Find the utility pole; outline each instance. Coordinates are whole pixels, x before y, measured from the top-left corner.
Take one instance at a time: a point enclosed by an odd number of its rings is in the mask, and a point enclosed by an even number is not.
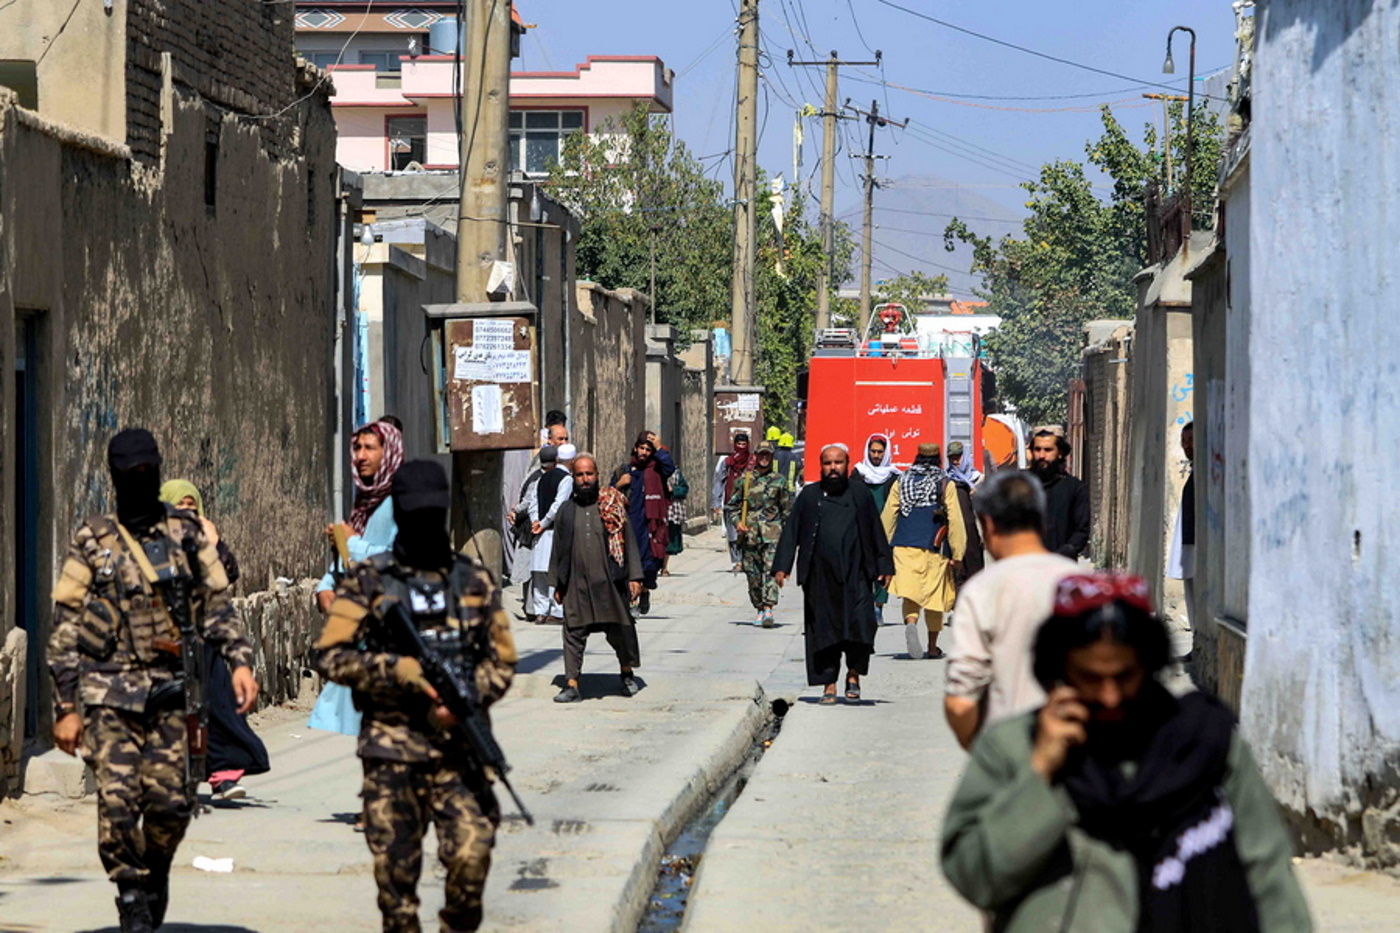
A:
[[[873,231],[873,193],[879,185],[875,177],[874,168],[877,157],[874,152],[875,128],[886,126],[906,127],[908,121],[896,122],[879,114],[878,101],[873,100],[870,112],[850,107],[857,115],[864,117],[869,127],[867,151],[863,157],[865,165],[864,186],[864,213],[862,269],[860,300],[860,333],[863,340],[871,315],[871,291]]]
[[[456,300],[460,302],[488,301],[487,284],[493,263],[506,258],[508,194],[509,84],[512,29],[510,0],[470,0],[466,34],[461,56],[463,94],[460,100],[461,144],[460,199],[457,232],[457,259]]]
[[[1146,93],[1141,96],[1146,99],[1163,101],[1163,144],[1166,190],[1169,194],[1174,184],[1173,173],[1171,133],[1170,110],[1170,102],[1188,102],[1188,96],[1170,95],[1158,93]]]
[[[489,301],[488,283],[494,262],[506,260],[508,196],[509,83],[512,40],[511,0],[469,0],[466,34],[461,56],[461,85],[460,196],[457,229],[456,302],[465,303]],[[453,454],[453,535],[456,545],[484,562],[492,572],[499,575],[503,568],[501,497],[503,458],[501,450],[458,451]]]
[[[759,31],[758,0],[742,0],[739,21],[738,77],[734,193],[735,245],[733,255],[731,305],[732,348],[730,379],[736,385],[751,385],[753,381],[753,318],[756,301],[755,281],[757,224],[756,199],[757,113]]]
[[[843,118],[837,103],[839,66],[877,66],[881,64],[882,53],[877,49],[874,62],[840,60],[836,51],[832,50],[827,61],[794,61],[794,51],[788,50],[788,62],[789,66],[825,66],[827,71],[823,116],[823,145],[819,229],[824,261],[818,270],[816,328],[820,330],[830,327],[830,280],[833,246],[835,169],[834,165],[836,142],[837,120]]]

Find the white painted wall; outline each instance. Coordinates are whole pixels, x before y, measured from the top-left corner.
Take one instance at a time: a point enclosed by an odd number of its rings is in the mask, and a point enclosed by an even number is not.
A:
[[[1335,842],[1362,842],[1371,854],[1398,855],[1383,838],[1387,806],[1394,815],[1396,767],[1400,765],[1400,375],[1400,317],[1397,312],[1397,260],[1400,256],[1400,97],[1394,89],[1400,70],[1400,8],[1388,0],[1273,0],[1260,6],[1253,103],[1250,242],[1250,388],[1249,487],[1252,515],[1249,627],[1242,721],[1268,780],[1287,808],[1314,818]]]

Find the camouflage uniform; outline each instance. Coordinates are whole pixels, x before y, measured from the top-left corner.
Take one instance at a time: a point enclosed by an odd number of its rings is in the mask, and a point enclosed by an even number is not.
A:
[[[372,854],[384,931],[419,931],[417,884],[421,872],[423,836],[431,819],[438,835],[438,856],[446,869],[446,905],[440,915],[442,930],[476,930],[482,920],[482,897],[500,814],[488,774],[428,719],[431,704],[419,687],[421,669],[417,662],[380,649],[380,608],[405,590],[407,576],[448,589],[448,602],[436,617],[415,616],[420,629],[479,632],[485,626],[486,657],[476,666],[475,681],[482,703],[489,705],[504,695],[512,680],[517,656],[507,616],[500,606],[500,591],[482,564],[460,557],[447,579],[438,573],[405,570],[384,553],[352,567],[338,586],[320,642],[319,668],[326,677],[354,689],[364,713],[357,747],[366,773],[362,792],[367,842]]]
[[[775,606],[779,597],[778,587],[772,576],[771,569],[783,525],[791,509],[792,495],[785,478],[774,468],[765,473],[753,471],[736,481],[734,491],[726,506],[726,517],[735,525],[742,520],[746,488],[748,502],[747,533],[740,538],[742,568],[747,577],[750,600],[755,609],[761,610]]]
[[[189,822],[194,802],[188,799],[184,782],[186,735],[182,709],[146,713],[151,689],[180,676],[179,631],[154,586],[147,580],[120,533],[115,514],[88,518],[76,531],[54,591],[54,628],[47,652],[60,716],[75,708],[80,698],[84,709],[83,757],[95,774],[98,795],[99,853],[110,878],[120,885],[144,884],[152,876],[163,877]],[[165,538],[164,562],[151,561],[158,572],[167,567],[180,574],[191,571],[181,542],[193,538],[200,566],[192,592],[195,618],[202,621],[202,637],[219,647],[231,668],[251,665],[252,650],[231,601],[227,576],[215,550],[192,515],[168,509],[166,517],[149,531],[133,536],[141,546]]]

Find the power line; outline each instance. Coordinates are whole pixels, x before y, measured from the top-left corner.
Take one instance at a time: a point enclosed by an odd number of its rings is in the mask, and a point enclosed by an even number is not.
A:
[[[1039,58],[1094,73],[1127,81],[1137,81],[1142,86],[1148,86],[1170,90],[1179,90],[1165,83],[1148,81],[1046,53],[969,29],[909,8],[891,0],[875,0],[881,4],[954,31]],[[1204,99],[1208,99],[1206,95],[1199,95]]]
[[[955,213],[916,210],[885,207],[877,207],[876,211],[890,213],[919,216],[957,218],[961,219],[1010,224],[1017,224],[1023,221],[1016,219],[977,216]],[[837,216],[844,217],[859,213],[861,209],[855,208]]]
[[[860,42],[873,55],[875,51],[866,40],[860,27],[859,18],[856,14],[852,0],[846,0],[847,4],[855,30]]]

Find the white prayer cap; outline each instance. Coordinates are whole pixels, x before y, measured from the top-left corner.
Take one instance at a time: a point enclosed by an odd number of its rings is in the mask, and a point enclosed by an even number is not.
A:
[[[572,461],[576,457],[578,452],[576,446],[572,444],[565,444],[558,447],[558,460],[562,462]]]

